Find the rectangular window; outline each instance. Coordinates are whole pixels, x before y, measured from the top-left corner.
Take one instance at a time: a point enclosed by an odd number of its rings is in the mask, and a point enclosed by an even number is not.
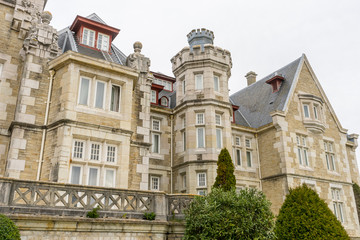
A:
[[[222,130],[218,128],[216,130],[216,144],[218,149],[221,149],[222,147]]]
[[[186,91],[186,80],[183,80],[182,83],[182,94],[185,95]]]
[[[156,91],[152,90],[151,90],[151,103],[156,103],[157,102],[156,99],[156,94],[157,96]]]
[[[197,173],[198,187],[206,187],[207,183],[206,185],[206,173],[204,172],[200,172],[202,173]]]
[[[103,51],[108,51],[109,49],[109,36],[101,33],[98,33],[98,37],[97,48]]]
[[[309,105],[305,104],[303,106],[304,114],[305,118],[310,118],[309,109]]]
[[[112,85],[111,93],[111,97],[110,110],[115,112],[119,112],[120,102],[120,87],[115,85]]]
[[[333,203],[333,210],[335,215],[339,221],[343,223],[345,221],[345,217],[343,205],[341,191],[341,189],[332,188],[331,190]]]
[[[105,178],[104,183],[105,187],[115,187],[115,170],[111,169],[105,169]]]
[[[88,179],[88,185],[93,186],[97,186],[98,184],[98,168],[91,168],[90,166],[89,170]]]
[[[108,144],[107,149],[107,159],[106,157],[107,162],[115,163],[113,162],[115,162],[116,152],[116,146],[109,146]]]
[[[218,93],[219,89],[219,77],[218,76],[214,76],[214,91],[217,91]]]
[[[247,165],[248,167],[252,167],[252,152],[250,151],[246,151]]]
[[[160,135],[158,134],[154,134],[153,132],[152,137],[153,135],[152,140],[152,152],[155,153],[160,153]]]
[[[325,141],[324,140],[325,156],[326,161],[327,169],[331,171],[336,171],[335,159],[335,155],[333,151],[333,143]]]
[[[186,174],[182,175],[182,185],[183,189],[185,189],[187,185],[186,182]]]
[[[89,29],[84,28],[83,30],[82,43],[82,44],[87,45],[89,46],[94,47],[95,33],[96,32]]]
[[[197,145],[197,148],[205,148],[205,128],[196,128]]]
[[[206,190],[202,189],[203,190],[199,190],[197,191],[198,195],[205,196],[206,196],[207,192]]]
[[[153,120],[152,123],[152,129],[156,131],[160,131],[160,121],[158,120]]]
[[[186,132],[184,131],[182,132],[183,146],[183,151],[186,151]]]
[[[215,117],[215,124],[219,126],[221,126],[221,115],[220,114],[216,114]]]
[[[97,162],[100,158],[100,144],[94,143],[92,143],[91,146],[91,150],[90,159],[92,160],[96,160]]]
[[[185,128],[186,126],[186,119],[185,115],[182,119],[182,127]]]
[[[317,119],[318,119],[318,107],[316,106],[313,107],[314,113],[314,118]]]
[[[195,76],[195,90],[202,90],[203,88],[203,76],[202,74],[198,74],[196,75]]]
[[[70,183],[73,184],[80,184],[81,182],[81,167],[79,166],[71,166],[71,174]]]
[[[74,141],[73,156],[74,159],[83,159],[84,143],[83,141]]]
[[[240,146],[240,137],[235,137],[235,144],[236,146]]]
[[[245,142],[246,148],[251,148],[251,140],[249,139],[245,139]]]
[[[105,87],[105,83],[103,82],[97,81],[96,84],[96,92],[95,103],[95,107],[98,108],[102,109],[104,106]]]
[[[204,114],[202,113],[197,113],[196,116],[196,124],[199,125],[203,125],[204,123]]]
[[[297,149],[297,153],[300,166],[301,165],[305,166],[309,166],[308,152],[307,143],[306,137],[297,135],[296,137]]]
[[[160,189],[160,177],[155,176],[151,176],[150,179],[150,189],[154,191],[159,191]]]
[[[88,105],[89,92],[90,84],[90,79],[82,77],[81,76],[80,85],[79,100],[79,104],[86,105]]]
[[[240,149],[236,149],[235,151],[236,159],[236,165],[241,166],[242,165],[241,162],[241,150]]]
[[[3,65],[4,64],[0,63],[0,77],[1,79],[3,69]]]

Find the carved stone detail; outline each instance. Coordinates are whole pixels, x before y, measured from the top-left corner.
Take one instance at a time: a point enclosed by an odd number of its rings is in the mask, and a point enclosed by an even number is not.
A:
[[[150,63],[150,59],[141,54],[142,44],[141,42],[135,42],[133,46],[134,48],[134,53],[130,54],[128,57],[126,61],[126,65],[141,72],[147,72],[149,71]]]

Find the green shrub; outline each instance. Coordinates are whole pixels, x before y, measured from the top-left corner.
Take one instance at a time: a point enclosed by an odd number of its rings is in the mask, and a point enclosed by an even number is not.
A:
[[[287,196],[281,208],[276,221],[275,233],[278,238],[282,240],[293,239],[311,240],[316,239],[335,239],[339,240],[346,239],[346,240],[350,239],[346,232],[340,223],[324,201],[325,200],[320,199],[316,192],[304,184],[304,185],[291,190]]]
[[[265,197],[263,193],[254,189],[248,189],[242,190],[237,194],[235,190],[225,191],[220,188],[213,188],[212,192],[206,196],[197,196],[192,202],[189,207],[185,212],[186,228],[184,238],[185,240],[194,239],[225,239],[223,240],[234,239],[250,240],[257,239],[274,239],[273,229],[274,225],[274,217],[270,209],[270,202]]]
[[[7,216],[0,214],[0,239],[3,240],[20,240],[20,234],[18,229],[12,220],[10,220]]]
[[[99,218],[99,214],[98,211],[100,208],[98,205],[95,209],[94,207],[93,210],[92,210],[87,213],[87,217],[90,218]]]
[[[234,166],[230,155],[227,149],[225,148],[223,149],[222,149],[218,157],[217,166],[217,175],[213,187],[220,188],[221,188],[225,191],[228,191],[235,188],[236,183],[236,179],[234,173]]]
[[[153,212],[148,212],[150,213],[144,213],[144,219],[149,220],[155,220],[156,216],[157,215]]]
[[[353,189],[356,205],[356,207],[358,215],[359,223],[360,221],[360,188],[358,184],[354,183],[353,185]]]

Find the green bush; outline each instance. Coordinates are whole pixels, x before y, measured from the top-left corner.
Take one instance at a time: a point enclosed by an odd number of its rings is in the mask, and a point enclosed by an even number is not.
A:
[[[149,220],[155,220],[156,216],[157,215],[153,212],[148,212],[150,213],[144,213],[144,219]]]
[[[99,218],[99,214],[98,211],[100,208],[98,205],[95,209],[94,207],[93,210],[92,210],[87,213],[87,217],[90,218]]]
[[[220,188],[221,188],[225,191],[228,191],[232,189],[235,189],[236,181],[234,173],[234,166],[230,155],[227,149],[225,148],[223,149],[222,149],[218,157],[217,166],[217,175],[213,187]]]
[[[20,240],[20,234],[18,229],[12,220],[10,220],[7,216],[0,214],[0,239],[3,240]]]
[[[358,184],[354,183],[353,185],[353,189],[356,205],[356,207],[358,215],[359,223],[360,221],[360,188]]]
[[[316,239],[335,239],[339,240],[346,239],[346,240],[350,239],[346,232],[340,223],[324,201],[320,198],[316,192],[304,184],[304,185],[291,190],[287,196],[281,208],[276,221],[275,233],[278,238],[282,240],[293,239],[311,240]]]
[[[189,207],[185,212],[186,228],[184,238],[185,240],[194,239],[222,239],[226,240],[233,239],[251,240],[256,239],[274,239],[273,229],[274,225],[273,216],[270,209],[270,202],[265,197],[263,193],[254,189],[248,189],[242,190],[237,194],[235,190],[225,191],[220,188],[213,188],[212,192],[206,196],[197,196],[192,202]]]

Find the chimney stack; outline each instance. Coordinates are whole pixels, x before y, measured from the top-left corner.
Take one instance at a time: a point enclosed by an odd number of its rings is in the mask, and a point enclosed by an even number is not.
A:
[[[256,82],[256,78],[257,74],[255,72],[251,71],[249,72],[244,76],[247,78],[247,82],[248,86],[249,86],[254,83]]]

